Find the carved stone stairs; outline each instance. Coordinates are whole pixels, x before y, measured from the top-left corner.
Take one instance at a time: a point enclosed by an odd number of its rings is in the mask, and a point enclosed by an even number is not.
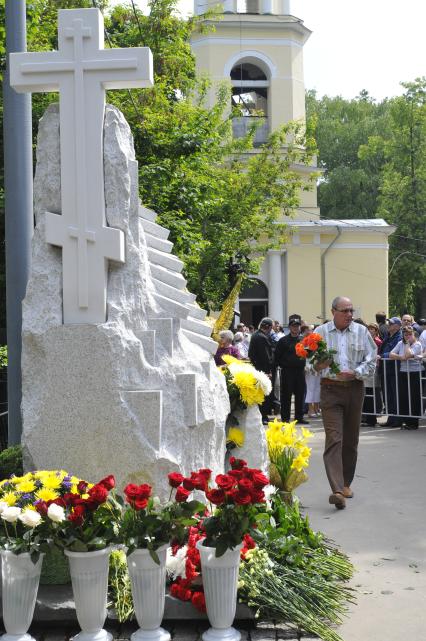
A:
[[[167,240],[169,231],[155,222],[156,218],[156,212],[139,205],[139,214],[146,237],[149,261],[155,289],[154,296],[161,307],[167,314],[180,319],[180,326],[184,335],[190,340],[212,354],[216,353],[217,343],[210,338],[211,328],[204,320],[206,312],[195,303],[195,295],[185,290],[186,282],[181,273],[184,263],[171,253],[174,244]],[[147,353],[151,354],[151,338],[147,336],[143,338],[147,346]],[[168,353],[173,354],[173,333],[172,335],[172,345],[167,347]],[[159,319],[152,319],[153,322]]]

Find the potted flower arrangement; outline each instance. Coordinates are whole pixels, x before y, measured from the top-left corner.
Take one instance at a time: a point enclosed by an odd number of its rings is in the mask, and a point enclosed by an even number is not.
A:
[[[0,512],[1,516],[0,543],[3,566],[2,578],[3,588],[3,606],[5,626],[9,634],[25,634],[30,624],[33,615],[43,556],[51,547],[57,536],[60,521],[65,520],[64,507],[69,497],[77,492],[81,480],[62,471],[39,471],[28,473],[22,476],[13,476],[0,482]]]
[[[270,482],[281,490],[283,499],[289,503],[293,502],[293,490],[308,478],[304,470],[308,467],[311,450],[307,444],[314,434],[304,427],[298,428],[295,421],[288,423],[276,420],[269,422],[266,434],[270,464]]]
[[[185,527],[195,522],[192,515],[204,509],[204,505],[195,500],[189,501],[191,491],[182,486],[184,478],[180,473],[174,472],[168,475],[171,490],[169,500],[163,505],[157,497],[152,497],[152,487],[147,484],[138,485],[130,484],[125,487],[126,507],[123,512],[121,528],[121,537],[127,548],[127,561],[136,618],[140,627],[132,636],[132,641],[168,641],[171,635],[160,626],[164,612],[167,550],[172,540],[182,541]]]
[[[63,549],[69,560],[71,577],[78,621],[82,630],[74,639],[108,641],[113,637],[103,627],[106,616],[109,559],[111,544],[118,541],[119,525],[121,514],[121,504],[111,491],[115,486],[115,478],[109,475],[94,485],[82,480],[73,485],[67,493],[54,499],[42,502],[38,509],[53,522],[53,540],[57,546]]]
[[[191,474],[191,479],[197,489],[203,492],[211,508],[211,513],[201,518],[201,528],[205,533],[205,537],[199,540],[196,544],[200,557],[207,614],[212,627],[203,634],[203,641],[211,641],[222,637],[232,641],[238,641],[240,634],[231,626],[235,616],[238,574],[240,559],[240,552],[243,545],[244,536],[250,533],[256,525],[258,514],[264,511],[265,497],[263,489],[270,481],[260,470],[249,468],[244,460],[230,457],[231,470],[226,474],[220,474],[215,477],[216,487],[210,485],[210,478],[203,477],[202,470]]]

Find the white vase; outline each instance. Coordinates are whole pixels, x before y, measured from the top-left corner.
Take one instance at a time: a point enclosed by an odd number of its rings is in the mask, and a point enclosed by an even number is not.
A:
[[[10,551],[2,550],[1,554],[2,564],[2,586],[3,620],[6,633],[1,637],[1,641],[35,641],[27,632],[31,624],[34,612],[43,558],[42,553],[37,562],[33,563],[29,553],[15,554]]]
[[[107,596],[110,547],[105,549],[88,552],[71,552],[66,550],[65,553],[69,560],[71,578],[77,617],[81,630],[73,639],[77,641],[111,641],[113,636],[103,628],[107,613]]]
[[[133,601],[136,618],[140,628],[131,635],[131,641],[170,641],[171,635],[160,626],[164,613],[166,573],[166,557],[168,545],[166,544],[156,550],[160,561],[159,566],[151,557],[147,549],[137,549],[128,556],[127,561],[132,590]]]
[[[235,617],[240,558],[241,543],[232,550],[228,550],[219,558],[215,557],[216,548],[202,546],[203,541],[198,541],[197,546],[200,553],[203,582],[207,613],[209,621],[212,627],[202,634],[203,641],[239,641],[241,637],[240,632],[233,628],[232,624]]]

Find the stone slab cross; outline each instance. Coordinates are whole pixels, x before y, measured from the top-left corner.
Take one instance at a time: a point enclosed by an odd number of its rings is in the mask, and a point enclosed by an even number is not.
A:
[[[63,263],[63,320],[65,324],[102,323],[106,321],[106,300],[108,260],[125,262],[124,236],[123,231],[106,226],[105,210],[103,156],[103,130],[106,89],[138,88],[152,86],[153,82],[152,54],[149,48],[104,49],[103,17],[98,9],[59,10],[58,29],[58,51],[48,52],[14,53],[10,57],[10,70],[11,84],[17,92],[44,92],[59,91],[60,109],[61,199],[62,215],[46,212],[46,239],[48,243],[62,247]]]

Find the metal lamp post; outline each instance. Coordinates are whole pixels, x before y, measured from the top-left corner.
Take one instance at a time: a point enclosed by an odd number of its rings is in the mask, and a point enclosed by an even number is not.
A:
[[[4,83],[4,151],[5,177],[5,227],[6,249],[6,297],[8,360],[8,445],[20,443],[22,430],[21,405],[21,353],[22,301],[25,295],[31,260],[31,239],[33,231],[32,160],[32,131],[31,94],[18,94],[10,87],[9,68],[9,53],[26,51],[26,0],[6,0],[5,13],[7,62]]]

